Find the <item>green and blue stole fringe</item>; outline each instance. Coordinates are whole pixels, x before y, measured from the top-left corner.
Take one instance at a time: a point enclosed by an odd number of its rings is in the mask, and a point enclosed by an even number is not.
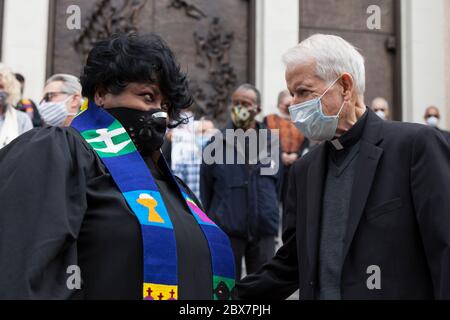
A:
[[[176,244],[175,236],[171,219],[151,172],[124,128],[114,117],[94,103],[90,101],[84,104],[81,111],[73,121],[71,126],[77,130],[98,155],[112,176],[117,186],[131,209],[139,220],[142,232],[143,244],[144,277],[143,282],[143,298],[147,300],[178,300],[178,272]],[[191,212],[200,226],[208,242],[211,256],[213,279],[213,296],[215,300],[222,299],[229,299],[235,282],[235,268],[234,259],[229,240],[223,231],[217,227],[195,203],[173,176],[165,161],[161,161],[164,165],[163,169],[177,185]]]

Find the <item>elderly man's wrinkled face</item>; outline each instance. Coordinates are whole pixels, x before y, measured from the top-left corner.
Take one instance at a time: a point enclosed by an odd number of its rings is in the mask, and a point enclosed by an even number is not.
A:
[[[326,91],[330,84],[316,75],[315,62],[313,61],[303,64],[298,64],[294,66],[289,66],[286,71],[286,78],[287,86],[293,98],[292,104],[295,105],[314,99],[321,96]],[[343,104],[343,89],[338,82],[334,85],[333,85],[321,99],[324,115],[331,116],[338,114],[339,111]]]

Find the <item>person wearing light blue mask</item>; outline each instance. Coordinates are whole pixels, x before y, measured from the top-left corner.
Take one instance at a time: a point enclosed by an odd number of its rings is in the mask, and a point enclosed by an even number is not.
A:
[[[318,141],[331,140],[335,135],[340,115],[346,102],[344,101],[336,115],[329,116],[324,114],[322,102],[321,100],[325,95],[336,83],[341,78],[339,77],[329,86],[321,96],[298,104],[292,105],[289,109],[292,118],[295,124],[304,135],[309,139]]]
[[[450,148],[441,133],[433,127],[417,124],[383,120],[364,103],[365,83],[365,63],[363,57],[354,46],[342,38],[334,35],[316,34],[304,40],[284,55],[287,86],[293,98],[293,104],[290,108],[291,119],[308,139],[323,141],[293,164],[289,173],[286,207],[286,228],[282,237],[284,243],[275,256],[254,274],[250,274],[236,285],[235,296],[240,300],[273,299],[286,299],[298,289],[302,300],[361,300],[378,299],[413,300],[450,299],[450,278],[448,274],[450,260]]]

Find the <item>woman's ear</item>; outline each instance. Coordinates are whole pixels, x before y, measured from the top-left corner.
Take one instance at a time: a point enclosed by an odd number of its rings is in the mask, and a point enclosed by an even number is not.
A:
[[[344,73],[341,77],[341,83],[343,90],[344,100],[348,101],[349,100],[351,99],[354,91],[354,81],[352,76],[348,73]]]
[[[94,97],[94,101],[96,105],[103,107],[103,106],[105,102],[105,96],[107,93],[105,89],[101,88],[97,88]]]

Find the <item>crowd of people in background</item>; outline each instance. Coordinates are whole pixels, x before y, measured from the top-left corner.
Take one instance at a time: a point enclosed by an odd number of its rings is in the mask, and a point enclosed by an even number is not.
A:
[[[162,150],[175,175],[181,178],[201,201],[204,208],[211,217],[229,236],[236,262],[237,278],[242,278],[242,262],[244,258],[247,273],[254,273],[274,255],[280,230],[285,230],[288,178],[292,164],[314,148],[319,142],[307,139],[291,120],[289,112],[293,99],[290,91],[283,91],[279,93],[276,113],[262,117],[261,94],[255,86],[248,84],[240,84],[230,97],[230,107],[229,122],[224,128],[217,128],[213,119],[202,118],[198,119],[193,111],[184,111],[185,122],[168,132]],[[0,64],[0,149],[6,146],[13,140],[33,128],[52,126],[69,126],[74,117],[78,113],[83,102],[82,89],[78,78],[68,74],[55,74],[47,80],[38,104],[24,96],[25,79],[23,75],[15,73],[4,64]],[[281,167],[278,173],[272,176],[264,176],[259,173],[260,163],[250,163],[248,155],[248,143],[244,147],[246,158],[245,164],[202,164],[202,151],[212,140],[215,135],[227,129],[257,130],[268,129],[279,136],[280,158]],[[424,122],[440,131],[450,145],[450,132],[440,129],[440,112],[436,106],[430,106],[425,111]],[[370,107],[381,119],[388,121],[392,120],[391,109],[386,99],[379,97],[373,100]],[[234,146],[234,152],[239,153],[239,146]]]
[[[82,88],[79,79],[73,75],[65,74],[55,74],[48,79],[43,90],[41,101],[37,104],[31,99],[24,97],[25,79],[23,75],[14,72],[4,64],[0,64],[0,148],[4,147],[17,137],[34,128],[50,126],[69,126],[75,115],[79,112],[83,99],[81,95]]]

